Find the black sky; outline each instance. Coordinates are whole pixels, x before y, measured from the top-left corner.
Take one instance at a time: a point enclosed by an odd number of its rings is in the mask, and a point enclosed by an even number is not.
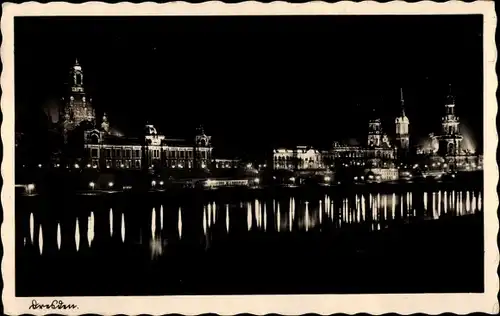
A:
[[[329,145],[332,140],[356,137],[363,141],[367,125],[366,116],[374,107],[382,115],[385,129],[391,134],[394,129],[393,119],[399,110],[399,88],[403,87],[413,136],[437,132],[449,83],[453,85],[457,100],[457,114],[469,125],[477,142],[482,143],[482,92],[483,86],[482,16],[367,16],[189,17],[15,18],[15,75],[17,120],[21,121],[44,104],[62,97],[69,69],[77,57],[83,66],[87,90],[93,99],[99,118],[105,110],[113,123],[125,132],[134,133],[147,121],[154,123],[165,134],[177,137],[190,135],[196,126],[203,122],[207,133],[214,136],[214,146],[229,148],[234,152],[292,144]]]

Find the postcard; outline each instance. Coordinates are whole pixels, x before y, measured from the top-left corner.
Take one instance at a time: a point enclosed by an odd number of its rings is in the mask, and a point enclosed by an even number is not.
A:
[[[3,68],[1,76],[2,142],[3,146],[2,177],[3,302],[6,314],[126,314],[279,314],[283,315],[353,313],[498,313],[498,204],[497,131],[495,14],[493,2],[364,2],[290,4],[285,2],[225,4],[221,2],[160,4],[32,2],[3,4],[1,57]]]

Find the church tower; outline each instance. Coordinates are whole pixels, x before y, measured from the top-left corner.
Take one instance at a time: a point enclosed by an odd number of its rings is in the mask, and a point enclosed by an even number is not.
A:
[[[69,87],[68,96],[64,99],[65,105],[62,115],[63,119],[62,123],[65,133],[74,129],[83,123],[87,123],[93,126],[95,125],[95,111],[92,106],[91,100],[87,99],[84,88],[84,77],[82,68],[77,59],[70,71],[69,78]]]
[[[382,143],[382,135],[383,137],[381,119],[375,116],[375,110],[374,108],[372,117],[369,121],[368,136],[368,146],[373,147],[380,147]]]
[[[402,152],[407,152],[409,148],[409,120],[405,113],[404,102],[403,91],[401,88],[401,111],[400,116],[395,119],[396,137],[397,145]]]
[[[450,84],[449,92],[445,106],[445,114],[442,118],[442,132],[439,138],[440,142],[439,147],[439,151],[441,155],[445,156],[449,155],[453,156],[459,154],[461,150],[461,143],[463,138],[460,133],[459,126],[459,118],[455,114],[455,99],[452,93]]]

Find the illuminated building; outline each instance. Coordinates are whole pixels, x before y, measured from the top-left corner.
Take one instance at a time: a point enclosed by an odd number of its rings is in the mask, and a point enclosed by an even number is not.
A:
[[[213,162],[214,165],[213,166],[218,169],[223,169],[240,168],[242,163],[241,160],[235,159],[214,159]]]
[[[401,88],[401,112],[400,116],[395,119],[396,137],[396,145],[401,153],[404,154],[408,152],[409,148],[409,137],[410,139],[409,130],[409,125],[410,123],[408,118],[405,114],[403,92],[403,91]]]
[[[320,152],[313,148],[305,146],[298,146],[294,149],[288,149],[282,148],[274,150],[273,159],[273,165],[275,170],[281,169],[294,170],[315,170],[324,168],[323,158]]]
[[[327,150],[321,151],[305,146],[298,146],[294,149],[284,149],[286,148],[275,149],[273,153],[273,164],[274,170],[295,170],[299,171],[308,170],[321,170],[326,171],[327,166],[338,169],[356,166],[364,170],[365,173],[371,172],[382,178],[382,180],[393,180],[398,178],[398,171],[395,167],[396,152],[396,148],[391,145],[387,135],[383,131],[380,118],[374,117],[369,121],[367,142],[366,146],[341,144],[340,142],[334,142],[332,147]]]
[[[183,169],[207,169],[212,160],[211,136],[207,136],[201,126],[192,140],[169,138],[157,132],[156,128],[150,124],[146,124],[143,133],[137,137],[127,137],[111,127],[108,116],[105,112],[98,128],[95,111],[91,103],[92,99],[87,98],[84,87],[83,72],[82,66],[76,61],[70,72],[70,78],[71,86],[59,121],[65,144],[70,140],[73,133],[78,137],[83,137],[84,156],[77,160],[83,165],[81,166],[104,169],[137,169],[158,167],[162,168]]]
[[[86,158],[87,162],[93,166],[102,168],[141,169],[146,162],[148,168],[165,168],[180,169],[207,168],[212,158],[211,137],[206,135],[201,127],[192,142],[184,139],[173,139],[159,133],[153,125],[147,124],[144,129],[143,137],[137,138],[122,137],[110,134],[105,127],[109,124],[106,120],[106,124],[101,124],[101,129],[93,129],[85,131],[85,140]]]
[[[446,170],[450,169],[467,171],[476,169],[482,167],[482,156],[476,154],[475,150],[471,144],[471,140],[465,137],[462,133],[460,127],[460,121],[455,111],[456,108],[455,99],[451,91],[451,85],[445,104],[445,113],[441,120],[442,129],[438,135],[431,133],[428,138],[424,141],[423,147],[417,152],[427,158],[421,163],[430,166],[436,166],[442,169],[446,165]],[[467,139],[466,143],[463,142]]]
[[[70,71],[70,80],[71,84],[67,99],[64,99],[65,105],[61,114],[62,119],[60,122],[62,129],[65,143],[67,142],[69,133],[84,124],[86,127],[95,126],[95,111],[92,105],[92,99],[87,99],[84,88],[83,71],[77,59]]]
[[[459,125],[460,124],[459,119],[455,114],[455,101],[454,97],[450,91],[445,104],[445,114],[442,118],[442,129],[441,134],[438,138],[439,142],[439,154],[443,156],[458,156],[461,152],[461,145],[463,138],[460,132]]]
[[[366,146],[359,146],[345,145],[335,141],[332,148],[324,152],[324,158],[338,169],[352,167],[357,167],[364,170],[365,174],[373,173],[377,177],[384,181],[389,180],[394,180],[398,178],[398,171],[395,167],[395,162],[397,150],[390,142],[388,137],[383,130],[380,118],[374,115],[369,121],[367,142]]]

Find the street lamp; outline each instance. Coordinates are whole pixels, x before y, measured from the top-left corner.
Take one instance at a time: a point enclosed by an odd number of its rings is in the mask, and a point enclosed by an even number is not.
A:
[[[156,186],[156,182],[154,179],[151,183],[152,187],[155,187]]]
[[[89,187],[93,190],[95,186],[95,183],[94,182],[90,182],[89,185]]]
[[[109,182],[108,185],[111,189],[114,185],[114,183],[113,182]]]
[[[32,194],[35,187],[35,185],[33,184],[28,184],[26,187],[27,192],[28,194]]]

